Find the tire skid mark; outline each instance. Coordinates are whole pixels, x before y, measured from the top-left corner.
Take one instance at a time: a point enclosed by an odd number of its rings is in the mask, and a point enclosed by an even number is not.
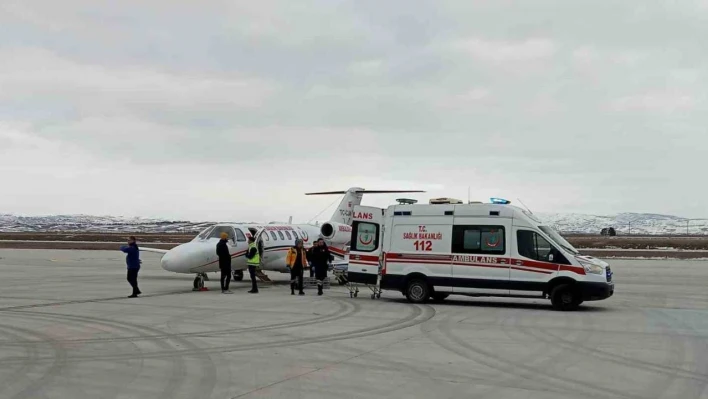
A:
[[[708,383],[708,378],[705,374],[693,372],[680,367],[672,366],[640,360],[602,350],[595,347],[590,347],[580,342],[568,340],[560,336],[555,334],[550,330],[542,330],[543,334],[534,334],[537,339],[543,341],[552,342],[569,350],[573,351],[594,357],[598,359],[621,365],[661,374],[665,374],[669,373],[680,378],[694,380]]]
[[[699,365],[700,369],[696,374],[703,375],[708,375],[708,360],[707,362],[708,354],[708,344],[704,341],[702,342],[693,342],[689,344],[693,347],[691,352],[698,354],[701,354],[694,357],[703,363]],[[685,384],[681,393],[676,396],[682,398],[699,397],[703,397],[702,393],[708,389],[708,377],[702,381],[692,384],[694,385]],[[696,329],[682,320],[674,317],[662,310],[658,314],[669,321],[665,324],[670,328],[676,330],[677,324],[681,325],[688,329],[697,333]],[[684,346],[684,351],[686,345],[690,343],[682,340],[681,342]],[[679,342],[679,340],[674,341]]]
[[[396,331],[423,323],[435,316],[435,309],[426,305],[411,305],[406,308],[412,309],[412,314],[390,322],[372,327],[359,329],[347,332],[335,333],[316,337],[316,341],[311,337],[293,339],[289,334],[286,339],[267,343],[269,348],[276,348],[303,344],[320,344],[326,342],[332,342],[365,337]],[[227,346],[188,349],[171,351],[159,351],[143,354],[143,359],[153,359],[168,358],[176,356],[188,356],[242,352],[254,350],[254,345],[251,343]],[[68,358],[68,362],[123,360],[131,357],[124,354],[108,354],[110,355],[86,356],[76,356]],[[13,362],[13,359],[8,359],[8,363]],[[202,391],[199,396],[204,396]]]
[[[18,310],[31,309],[46,307],[51,307],[76,304],[95,303],[109,302],[119,300],[127,300],[128,298],[124,296],[119,297],[112,297],[65,301],[27,305],[22,305],[0,308],[0,312],[14,311]],[[187,292],[183,290],[178,291],[163,293],[141,295],[142,298],[147,298],[177,295],[183,295],[188,293],[192,293],[192,291]]]
[[[43,319],[64,321],[68,319],[115,328],[126,331],[132,334],[144,331],[152,331],[156,333],[164,332],[146,326],[125,322],[120,322],[93,317],[36,312],[22,312],[28,316],[35,316]],[[184,376],[186,369],[186,364],[183,357],[169,356],[172,360],[177,362],[173,367],[172,372],[166,383],[166,387],[159,397],[164,398],[173,398],[176,392],[184,390]],[[202,358],[200,370],[204,370],[200,384],[194,388],[196,394],[201,395],[207,392],[207,396],[212,392],[216,384],[216,371],[212,361],[208,355],[202,356],[197,352],[194,356]],[[120,359],[113,359],[130,361],[139,359],[142,367],[145,359],[144,352],[123,354]],[[165,352],[176,351],[168,340],[158,339],[154,341]],[[192,349],[199,349],[195,344],[185,339],[171,337],[175,342]],[[99,355],[96,360],[102,360]],[[133,341],[129,342],[137,347]],[[137,378],[138,372],[133,379]]]
[[[527,377],[518,373],[514,373],[505,368],[498,366],[497,362],[505,362],[502,358],[491,354],[482,356],[476,355],[471,356],[469,352],[466,353],[460,348],[458,343],[450,339],[449,334],[450,323],[449,321],[450,317],[446,317],[447,322],[441,324],[439,332],[445,336],[445,339],[435,336],[432,331],[428,335],[432,342],[451,353],[463,359],[468,360],[489,368],[498,372],[500,376],[510,375],[509,377],[497,381],[496,383],[503,387],[510,387],[532,391],[543,392],[551,392],[563,395],[567,394],[568,390],[564,387],[539,381],[535,379]],[[487,396],[494,392],[487,392],[482,395]]]
[[[10,389],[17,382],[19,378],[26,376],[33,367],[35,366],[38,356],[37,346],[45,344],[43,341],[35,341],[22,346],[25,352],[25,361],[22,367],[18,367],[14,371],[4,378],[0,379],[0,393]],[[18,328],[4,325],[0,325],[0,334],[14,338],[21,339],[26,337],[26,331],[18,331]],[[23,332],[22,336],[19,332]]]
[[[155,340],[175,338],[200,337],[212,337],[229,334],[272,330],[309,325],[315,323],[319,324],[334,321],[351,316],[361,311],[361,305],[340,299],[332,299],[339,304],[337,311],[323,317],[321,316],[304,320],[300,320],[291,322],[284,322],[260,326],[215,330],[211,330],[183,333],[170,333],[160,330],[154,330],[161,332],[153,335],[141,334],[132,336],[79,339],[74,339],[60,340],[60,342],[71,343],[96,343],[145,340]],[[31,311],[11,311],[7,314],[27,315],[38,314],[54,315],[65,317],[71,317],[71,314],[46,313]],[[15,344],[23,344],[27,342],[20,341]],[[107,319],[96,319],[94,320],[108,321]],[[1,342],[0,347],[5,346]]]
[[[562,350],[551,342],[545,342],[539,343],[529,331],[536,328],[541,328],[537,324],[541,319],[528,318],[533,324],[529,327],[518,327],[518,322],[522,317],[522,312],[515,311],[514,323],[509,330],[519,334],[519,340],[528,341],[530,338],[533,342],[534,350],[532,356],[524,356],[520,360],[513,362],[522,364],[531,369],[541,369],[552,375],[556,372],[560,372],[558,369],[563,367],[563,361],[567,353]],[[580,324],[577,332],[580,334],[580,339],[586,339],[592,334],[582,329],[584,319],[570,320],[566,318],[564,321],[566,325],[573,321]],[[504,382],[507,384],[513,382],[513,375],[505,378]],[[518,339],[511,337],[513,343]],[[503,356],[497,358],[503,360]]]
[[[49,382],[59,375],[67,363],[66,361],[67,355],[65,350],[61,344],[57,342],[49,335],[28,329],[13,326],[12,329],[16,332],[37,337],[43,343],[49,344],[55,355],[51,360],[51,364],[41,377],[35,380],[28,381],[29,384],[10,398],[15,399],[34,398],[38,397],[41,390],[46,387]],[[41,357],[35,356],[35,364],[40,363]]]
[[[538,383],[547,384],[559,389],[564,393],[571,391],[576,392],[591,397],[595,397],[599,394],[632,399],[646,399],[645,397],[624,392],[594,384],[584,381],[566,377],[562,377],[546,371],[542,369],[537,369],[494,355],[491,351],[480,348],[469,343],[459,338],[453,334],[448,325],[441,330],[449,339],[455,343],[457,349],[466,351],[474,356],[473,360],[504,373],[512,373],[517,377]]]

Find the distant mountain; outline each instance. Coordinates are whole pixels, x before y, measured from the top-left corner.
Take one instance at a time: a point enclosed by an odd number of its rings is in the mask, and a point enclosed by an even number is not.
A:
[[[536,213],[535,215],[540,219],[563,233],[570,234],[599,234],[603,228],[614,227],[618,234],[623,235],[629,234],[636,235],[685,235],[687,231],[687,222],[685,218],[668,215],[641,213],[622,213],[614,215],[602,216],[566,213]],[[688,220],[688,234],[708,234],[708,220]]]
[[[214,223],[212,222],[174,221],[161,219],[79,215],[31,216],[31,217],[0,214],[0,232],[104,232],[179,233],[194,234]],[[638,213],[621,213],[616,215],[602,216],[565,213],[536,213],[535,215],[545,223],[566,234],[599,234],[603,228],[614,227],[620,236],[629,233],[631,225],[631,235],[669,235],[686,234],[686,220],[677,216]],[[690,220],[689,225],[689,234],[708,234],[708,220]]]
[[[0,232],[66,232],[70,231],[95,232],[115,232],[194,233],[202,230],[213,223],[207,222],[174,221],[159,219],[137,218],[127,218],[107,216],[72,215],[38,216],[17,216],[0,214]]]

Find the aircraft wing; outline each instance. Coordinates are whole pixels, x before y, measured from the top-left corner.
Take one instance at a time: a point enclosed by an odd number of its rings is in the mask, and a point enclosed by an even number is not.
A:
[[[145,247],[139,247],[140,251],[151,252],[163,254],[163,255],[167,253],[168,251],[169,250],[153,248]]]

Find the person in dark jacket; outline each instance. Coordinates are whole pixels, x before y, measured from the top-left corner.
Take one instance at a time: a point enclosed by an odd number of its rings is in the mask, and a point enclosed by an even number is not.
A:
[[[317,246],[312,249],[311,258],[312,266],[315,270],[315,277],[317,281],[318,289],[318,295],[323,295],[323,289],[324,281],[327,277],[328,267],[333,258],[323,239],[320,238],[317,243]]]
[[[219,261],[219,266],[221,273],[221,286],[222,294],[232,294],[232,291],[229,290],[229,286],[231,278],[231,255],[227,244],[229,238],[228,233],[224,232],[221,235],[220,240],[216,247],[216,251]]]
[[[319,244],[319,240],[315,240],[312,245],[307,251],[307,259],[310,265],[310,277],[311,279],[315,277],[315,269],[311,259],[313,259],[312,255],[314,251],[318,246]]]
[[[136,238],[133,236],[129,236],[128,245],[121,246],[120,250],[128,255],[126,256],[127,270],[127,279],[132,288],[132,294],[128,298],[136,298],[142,293],[139,289],[137,280],[141,262],[139,255],[139,248],[136,242]]]

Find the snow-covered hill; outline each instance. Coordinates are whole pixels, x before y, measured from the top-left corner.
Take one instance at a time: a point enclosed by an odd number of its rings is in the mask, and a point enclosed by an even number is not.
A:
[[[107,216],[72,215],[40,216],[26,217],[0,214],[0,232],[50,232],[54,231],[111,232],[174,233],[195,233],[214,223],[211,222],[173,221],[160,219],[138,218],[127,218]],[[614,227],[620,236],[630,233],[634,235],[686,235],[687,222],[684,218],[666,215],[631,213],[623,213],[615,215],[605,216],[578,214],[546,213],[535,213],[537,217],[563,233],[599,234],[603,228]],[[708,220],[689,220],[688,225],[690,234],[708,235]]]
[[[686,235],[688,225],[688,233],[692,235],[698,234],[703,235],[708,234],[708,220],[688,220],[680,217],[667,215],[640,213],[621,213],[616,215],[602,216],[579,214],[545,213],[537,213],[536,216],[559,231],[567,234],[578,233],[599,234],[603,228],[614,227],[618,234],[624,235],[630,234],[635,235]]]
[[[172,221],[159,219],[137,218],[127,218],[107,216],[72,215],[40,216],[24,216],[4,215],[0,214],[0,232],[51,232],[55,231],[96,232],[122,232],[189,233],[200,231],[212,223],[206,222]]]

